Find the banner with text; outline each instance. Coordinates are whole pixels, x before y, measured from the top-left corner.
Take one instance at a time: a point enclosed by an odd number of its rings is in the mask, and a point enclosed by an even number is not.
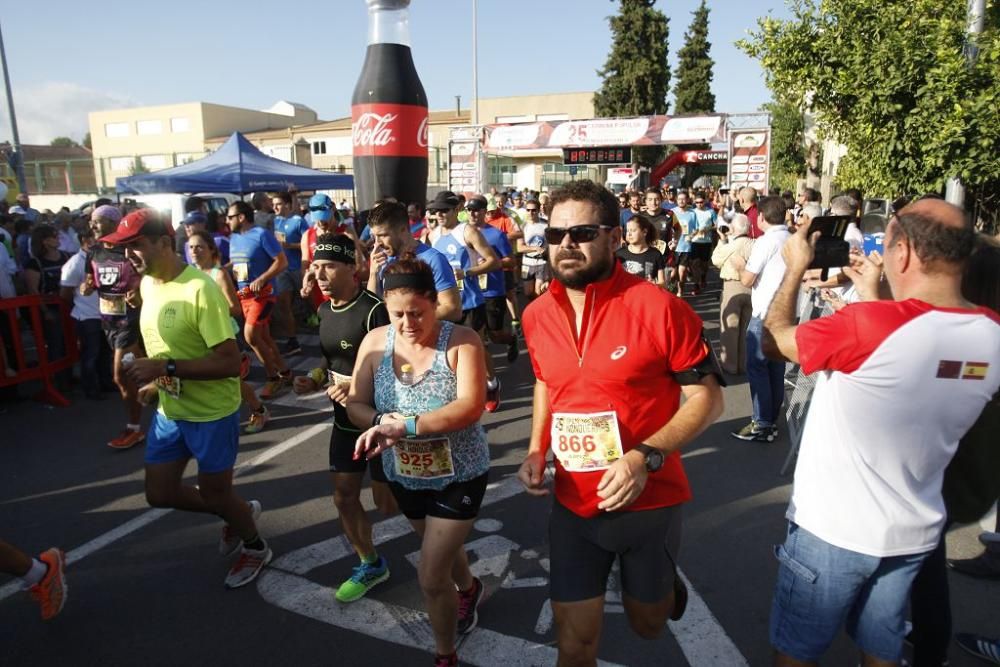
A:
[[[769,163],[770,131],[766,128],[750,129],[731,130],[729,144],[728,183],[733,190],[750,185],[762,193],[767,193],[769,185]]]

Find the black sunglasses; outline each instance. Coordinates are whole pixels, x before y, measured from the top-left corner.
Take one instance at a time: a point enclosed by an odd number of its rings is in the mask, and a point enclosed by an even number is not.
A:
[[[612,228],[596,224],[589,225],[579,225],[567,228],[561,227],[547,227],[544,232],[544,237],[547,243],[554,245],[561,244],[564,238],[568,233],[572,242],[576,244],[590,242],[597,238],[601,229],[610,229]]]
[[[312,212],[323,211],[327,211],[331,210],[330,207],[322,206],[315,206],[317,207],[310,206],[309,209]]]
[[[538,213],[540,209],[534,208],[531,209],[524,209],[529,213]]]

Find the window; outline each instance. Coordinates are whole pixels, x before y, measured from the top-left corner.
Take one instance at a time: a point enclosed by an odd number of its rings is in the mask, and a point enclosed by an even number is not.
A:
[[[114,172],[128,172],[134,162],[134,159],[130,157],[116,157],[114,158],[110,158],[109,163],[110,170]]]
[[[137,135],[156,135],[162,133],[162,122],[159,120],[141,120],[136,122]]]
[[[171,118],[170,121],[171,132],[174,133],[190,132],[190,119],[186,117],[178,117],[176,118]]]
[[[579,179],[588,179],[598,182],[602,182],[600,167],[592,165],[566,165],[554,162],[544,162],[540,186],[545,187],[555,187]]]
[[[313,141],[312,144],[312,155],[323,155],[327,154],[327,148],[326,141]]]
[[[162,155],[146,155],[141,157],[142,163],[146,168],[151,170],[162,169],[167,166],[166,156]]]
[[[125,122],[121,122],[117,123],[109,123],[105,124],[105,133],[106,137],[113,138],[125,137],[129,136],[129,124]]]

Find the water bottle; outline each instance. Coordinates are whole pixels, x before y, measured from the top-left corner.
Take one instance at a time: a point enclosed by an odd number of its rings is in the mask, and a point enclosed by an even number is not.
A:
[[[415,380],[412,365],[407,363],[402,365],[400,368],[400,381],[402,385],[409,386],[413,385]]]

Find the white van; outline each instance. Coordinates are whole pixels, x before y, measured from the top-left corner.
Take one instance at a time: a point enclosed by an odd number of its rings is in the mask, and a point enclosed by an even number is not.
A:
[[[165,194],[147,194],[124,197],[158,210],[161,214],[168,217],[175,229],[179,229],[185,216],[184,204],[191,195],[177,194]],[[224,221],[226,212],[230,204],[240,199],[238,195],[227,193],[198,193],[197,196],[205,200],[209,211],[217,211]]]

